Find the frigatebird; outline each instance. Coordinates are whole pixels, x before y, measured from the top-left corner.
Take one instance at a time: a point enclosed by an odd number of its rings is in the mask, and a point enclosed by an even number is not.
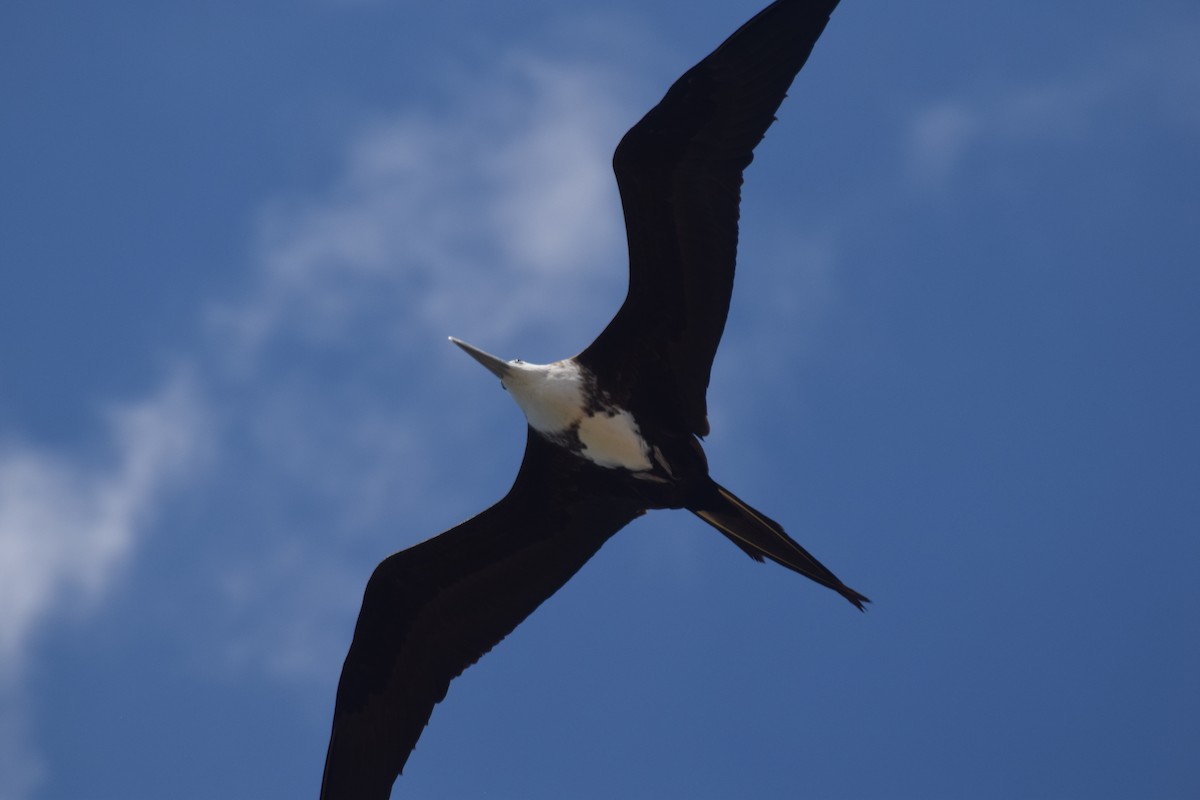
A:
[[[451,340],[499,378],[526,415],[528,426],[524,459],[510,492],[492,507],[456,527],[385,559],[371,575],[338,688],[321,796],[324,800],[386,799],[437,704],[446,696],[450,682],[497,644],[580,569],[611,536],[649,509],[682,508],[697,514],[757,561],[768,558],[837,592],[861,610],[868,599],[844,584],[773,521],[712,480],[699,438],[708,434],[706,395],[712,362],[725,325],[734,277],[741,186],[744,172],[793,80],[805,62],[839,0],[777,0],[746,23],[711,54],[685,73],[620,142],[613,157],[628,239],[629,289],[619,312],[594,342],[574,357],[546,365],[500,359],[457,339]]]

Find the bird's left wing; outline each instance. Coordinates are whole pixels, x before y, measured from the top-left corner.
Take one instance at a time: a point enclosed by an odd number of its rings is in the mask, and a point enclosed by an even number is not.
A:
[[[444,698],[450,682],[497,644],[561,586],[616,532],[644,511],[636,502],[605,491],[604,484],[611,476],[529,431],[523,465],[509,494],[488,510],[444,533],[383,560],[370,579],[339,685],[321,795],[322,800],[385,800],[437,704]]]
[[[777,0],[735,31],[724,43],[675,82],[662,100],[621,139],[613,163],[622,199],[629,250],[629,290],[621,309],[598,338],[577,357],[607,384],[641,387],[647,397],[625,400],[639,406],[661,427],[676,426],[700,436],[708,434],[706,394],[713,359],[725,326],[734,279],[741,186],[744,172],[797,73],[803,67],[839,0]]]

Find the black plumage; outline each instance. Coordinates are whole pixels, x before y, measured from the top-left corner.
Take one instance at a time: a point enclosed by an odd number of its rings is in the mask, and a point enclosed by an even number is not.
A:
[[[778,0],[753,18],[673,85],[661,102],[624,136],[614,157],[629,243],[629,290],[622,307],[600,336],[573,360],[587,376],[593,414],[624,409],[635,419],[655,466],[641,473],[597,464],[530,426],[522,467],[510,492],[495,505],[457,527],[382,561],[370,579],[338,689],[321,797],[325,800],[386,798],[449,683],[499,642],[583,566],[612,535],[650,508],[688,508],[756,559],[770,558],[840,593],[861,610],[866,598],[847,587],[772,521],[711,480],[698,437],[709,433],[705,398],[711,367],[726,321],[733,284],[742,175],[790,85],[825,26],[838,0]]]

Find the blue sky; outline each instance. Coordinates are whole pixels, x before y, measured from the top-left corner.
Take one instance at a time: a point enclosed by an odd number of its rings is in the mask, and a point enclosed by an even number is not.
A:
[[[630,526],[509,639],[452,685],[398,783],[397,797],[765,797],[1193,797],[1200,793],[1200,589],[1200,224],[1200,10],[1185,0],[1131,4],[845,0],[747,173],[738,284],[710,395],[709,454],[717,479],[777,519],[849,584],[876,601],[867,615],[785,570],[752,563],[690,514],[659,512]],[[451,334],[507,356],[545,362],[580,350],[616,310],[626,285],[620,211],[608,164],[614,143],[678,75],[759,9],[759,2],[482,3],[315,0],[298,3],[6,3],[0,11],[0,694],[0,799],[315,797],[337,678],[367,576],[377,561],[486,507],[506,491],[522,452],[521,414],[490,377],[445,340]]]

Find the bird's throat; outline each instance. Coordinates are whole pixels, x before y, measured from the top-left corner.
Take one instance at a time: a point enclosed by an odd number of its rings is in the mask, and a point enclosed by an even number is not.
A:
[[[595,382],[583,367],[570,359],[547,365],[516,364],[504,382],[523,411],[531,427],[550,440],[603,467],[628,469],[635,472],[651,469],[649,449],[632,414],[611,404],[595,387]]]

